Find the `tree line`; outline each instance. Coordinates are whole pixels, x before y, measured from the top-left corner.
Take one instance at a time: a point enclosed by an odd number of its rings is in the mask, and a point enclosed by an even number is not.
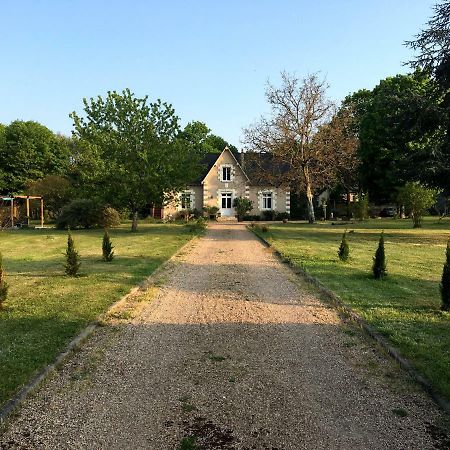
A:
[[[326,188],[347,193],[359,193],[360,198],[368,195],[372,202],[379,204],[398,201],[400,192],[404,197],[406,191],[417,192],[422,188],[425,196],[427,187],[434,188],[434,193],[441,192],[448,197],[450,193],[450,55],[450,1],[446,0],[434,6],[434,14],[423,31],[405,45],[419,52],[415,60],[408,62],[413,72],[385,78],[373,90],[363,89],[348,95],[340,105],[333,104],[327,96],[327,82],[316,74],[300,79],[293,74],[282,72],[280,87],[267,83],[266,97],[271,112],[244,130],[244,142],[249,153],[269,152],[272,156],[274,163],[286,169],[273,181],[289,185],[293,191],[306,193],[309,222],[315,222],[313,196]]]
[[[227,146],[235,148],[219,136],[213,134],[203,122],[193,121],[182,128],[173,106],[160,100],[149,102],[148,97],[137,98],[128,88],[120,93],[113,91],[106,96],[83,100],[83,113],[70,113],[74,125],[71,137],[55,134],[43,125],[32,121],[15,121],[8,125],[0,125],[0,192],[7,194],[25,193],[44,196],[48,210],[55,216],[59,215],[65,205],[74,199],[90,199],[121,210],[127,209],[131,212],[133,230],[137,229],[139,211],[150,203],[162,205],[170,195],[182,189],[198,175],[204,154],[208,152],[220,152]]]

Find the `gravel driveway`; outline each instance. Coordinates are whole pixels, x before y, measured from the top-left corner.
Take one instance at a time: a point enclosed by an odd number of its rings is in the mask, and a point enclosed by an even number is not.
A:
[[[11,422],[1,439],[1,448],[44,448],[237,449],[415,449],[446,448],[449,442],[441,431],[443,416],[430,400],[390,361],[354,330],[341,322],[335,311],[323,303],[240,224],[210,226],[205,237],[194,242],[189,250],[163,272],[163,284],[155,299],[145,304],[138,317],[121,324],[102,327],[34,395]]]

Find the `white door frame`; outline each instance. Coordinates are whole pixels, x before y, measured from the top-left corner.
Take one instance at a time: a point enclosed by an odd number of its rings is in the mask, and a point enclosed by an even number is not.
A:
[[[233,199],[233,192],[231,191],[221,191],[220,194],[219,200],[220,204],[219,204],[221,216],[229,217],[234,215],[234,209],[232,205]],[[223,206],[225,203],[226,207]]]

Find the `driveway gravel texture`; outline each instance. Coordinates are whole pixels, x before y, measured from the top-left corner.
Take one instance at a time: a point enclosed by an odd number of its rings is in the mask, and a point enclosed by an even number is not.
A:
[[[351,324],[346,324],[338,314],[240,224],[213,224],[204,236],[195,241],[162,272],[161,286],[154,297],[142,303],[137,316],[101,327],[29,398],[2,431],[0,448],[147,449],[257,449],[419,449],[450,448],[450,442],[446,430],[447,417],[434,404],[388,357]]]

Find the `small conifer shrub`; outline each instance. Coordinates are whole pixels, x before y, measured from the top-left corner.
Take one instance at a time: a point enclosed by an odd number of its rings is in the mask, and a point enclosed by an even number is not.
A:
[[[78,273],[81,264],[79,255],[77,251],[75,250],[74,241],[70,232],[69,231],[68,237],[66,253],[65,252],[66,257],[65,272],[68,276],[76,276]]]
[[[387,276],[387,272],[386,267],[387,267],[385,254],[384,239],[384,232],[382,232],[379,241],[378,247],[375,253],[373,260],[373,274],[375,279],[382,279]]]
[[[102,250],[103,260],[107,262],[111,262],[114,257],[114,253],[112,243],[108,232],[105,228],[102,244]]]
[[[450,239],[448,240],[446,251],[446,261],[444,264],[442,277],[440,285],[441,299],[442,299],[441,310],[446,311],[450,311]]]
[[[5,281],[5,272],[3,266],[3,258],[1,252],[0,254],[0,309],[2,309],[5,302],[7,298],[8,290],[8,285]]]
[[[347,261],[349,257],[349,247],[347,239],[347,230],[345,230],[343,234],[342,238],[338,252],[338,256],[341,261]]]

